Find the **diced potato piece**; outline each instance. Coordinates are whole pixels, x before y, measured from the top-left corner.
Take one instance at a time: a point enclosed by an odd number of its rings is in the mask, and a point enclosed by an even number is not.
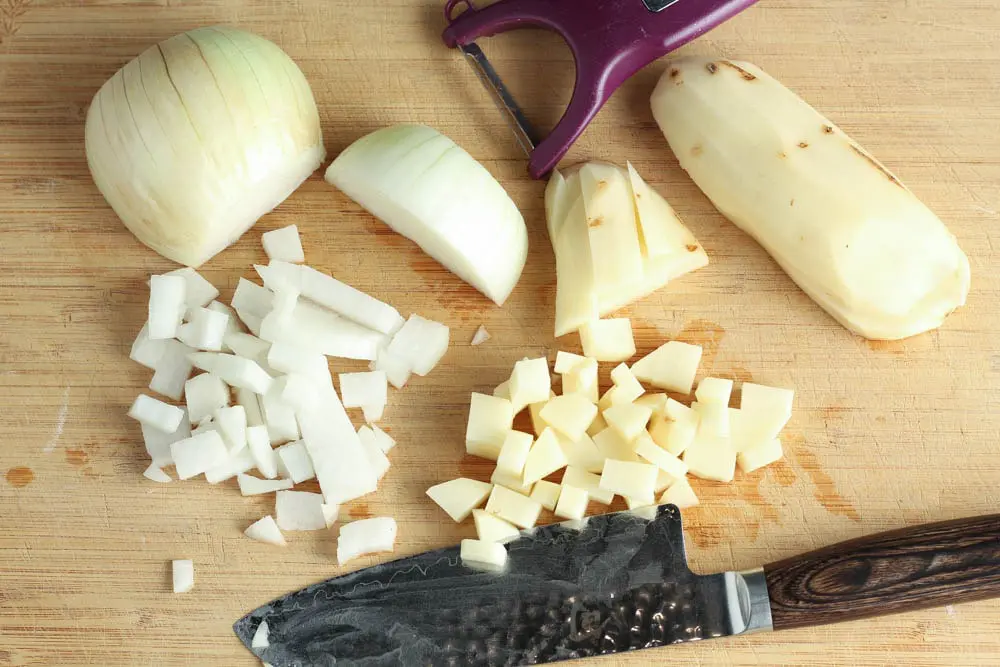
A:
[[[523,474],[525,465],[534,440],[533,435],[513,430],[508,432],[497,458],[496,470],[511,477],[520,479]]]
[[[632,357],[636,351],[630,320],[626,318],[616,318],[592,321],[580,327],[580,335],[585,355],[604,362],[615,362],[624,361]]]
[[[277,524],[272,516],[268,515],[250,525],[244,532],[246,536],[258,541],[279,546],[284,546],[287,544]]]
[[[552,428],[546,428],[539,436],[529,452],[524,468],[522,479],[524,484],[531,484],[566,466],[568,462],[560,446],[558,437]]]
[[[494,486],[486,505],[486,511],[522,528],[532,528],[537,521],[542,508],[539,502],[502,486]]]
[[[665,415],[665,409],[666,401],[673,399],[668,399],[667,395],[663,393],[656,393],[654,394],[646,394],[639,397],[634,402],[639,405],[643,405],[649,407],[652,411],[654,417]]]
[[[556,357],[554,368],[554,372],[558,374],[564,374],[568,373],[580,364],[587,361],[588,357],[564,351],[558,351]]]
[[[592,437],[609,427],[602,415],[599,411],[598,414],[595,416],[587,430],[587,434]]]
[[[584,396],[580,394],[567,394],[567,395],[552,397],[539,411],[539,416],[550,426],[572,441],[578,440],[584,436],[588,427],[597,413],[597,407]]]
[[[544,480],[540,480],[535,485],[529,497],[537,501],[546,509],[553,511],[558,503],[561,485]]]
[[[717,437],[729,438],[731,433],[730,422],[730,408],[718,403],[700,403],[696,402],[692,404],[692,409],[698,414],[698,437],[706,437],[710,438]]]
[[[182,593],[190,591],[193,587],[194,583],[194,573],[193,560],[172,560],[172,580],[174,593]]]
[[[462,539],[460,549],[460,555],[462,564],[470,568],[498,572],[502,572],[506,566],[507,552],[503,544],[495,542],[469,539]]]
[[[672,484],[673,484],[676,479],[661,468],[658,472],[656,483],[654,487],[654,493],[661,493]]]
[[[298,231],[297,225],[293,224],[288,226],[267,232],[262,235],[262,245],[269,259],[293,263],[302,263],[305,259],[300,237]]]
[[[661,416],[656,416],[652,420],[649,430],[649,434],[657,445],[674,456],[679,456],[693,443],[697,430],[697,421],[693,418],[673,421]]]
[[[547,422],[541,416],[541,411],[545,406],[548,401],[544,401],[528,405],[532,426],[536,436],[540,436],[541,434],[548,426]],[[550,398],[555,396],[554,392],[550,392]]]
[[[615,396],[616,400],[626,403],[634,402],[646,392],[625,363],[621,363],[614,369],[610,372],[610,377],[616,388]]]
[[[466,478],[458,478],[430,487],[425,493],[437,504],[457,523],[464,521],[471,514],[473,509],[478,508],[486,499],[494,488],[492,484]]]
[[[644,432],[634,442],[636,454],[676,479],[682,478],[687,474],[688,466],[678,458],[658,446],[648,434]]]
[[[491,336],[484,325],[480,325],[477,329],[472,338],[470,344],[472,346],[477,346],[482,344],[489,340]]]
[[[631,443],[624,439],[617,430],[609,426],[609,427],[599,433],[593,437],[593,441],[601,453],[605,458],[627,461],[638,461],[634,448]]]
[[[639,499],[627,496],[624,499],[628,510],[632,511],[653,506],[653,501],[646,502],[646,499]]]
[[[511,401],[474,392],[471,396],[469,417],[466,435],[466,447],[467,453],[496,461],[507,434],[511,430],[514,414]]]
[[[492,395],[495,397],[502,398],[510,401],[509,379],[499,385],[493,390]]]
[[[663,409],[665,416],[674,421],[681,421],[687,419],[697,421],[696,415],[691,407],[685,405],[674,399],[668,397],[665,402]]]
[[[675,341],[669,341],[631,366],[632,373],[639,379],[660,388],[685,394],[690,394],[702,354],[702,347]]]
[[[555,515],[562,518],[573,520],[581,520],[585,515],[589,499],[587,491],[571,485],[563,484],[560,491],[557,505],[554,510]]]
[[[747,382],[741,385],[741,408],[751,411],[785,413],[791,415],[794,396],[794,390],[756,384]]]
[[[608,505],[612,503],[614,499],[614,493],[601,488],[600,483],[600,476],[579,468],[572,466],[566,468],[562,481],[563,486],[567,485],[576,487],[587,492],[590,499],[604,505]]]
[[[517,527],[502,519],[481,509],[475,509],[472,513],[479,540],[505,544],[520,537],[520,532]]]
[[[672,504],[678,507],[678,509],[683,509],[694,506],[699,504],[699,501],[686,477],[677,480],[666,489],[659,499],[659,504]]]
[[[652,415],[652,410],[648,407],[631,403],[615,405],[603,411],[603,415],[609,426],[617,431],[625,441],[632,442],[643,432]]]
[[[728,438],[716,437],[704,437],[698,436],[683,454],[682,462],[687,463],[690,474],[700,478],[723,482],[730,482],[734,479],[736,460],[736,453],[732,450]]]
[[[509,386],[511,401],[514,405],[527,405],[547,401],[551,391],[551,381],[547,359],[544,357],[533,359],[524,359],[516,362],[509,381]]]
[[[592,403],[597,404],[599,395],[598,372],[598,363],[595,359],[584,358],[583,362],[562,376],[562,389],[564,395],[573,394],[579,394],[585,397]]]
[[[783,455],[780,439],[776,438],[769,441],[744,450],[737,455],[737,462],[741,470],[748,473],[775,462],[780,459]]]
[[[711,377],[707,377],[702,379],[699,383],[695,393],[696,400],[702,405],[711,403],[718,404],[728,407],[733,387],[733,380]]]
[[[607,459],[605,463],[600,482],[600,487],[604,490],[649,504],[653,502],[654,490],[657,477],[657,466],[645,463]]]
[[[606,457],[597,446],[591,437],[585,433],[580,439],[573,441],[561,436],[559,441],[569,465],[579,467],[592,472],[601,472],[603,468],[603,462]]]
[[[635,211],[627,172],[614,165],[590,162],[583,165],[579,172],[579,180],[586,217],[586,227],[590,244],[595,285],[616,287],[642,281],[643,260]]]
[[[533,484],[524,484],[521,475],[514,476],[496,469],[493,470],[490,481],[493,485],[499,485],[515,491],[523,495],[529,495],[533,489]]]

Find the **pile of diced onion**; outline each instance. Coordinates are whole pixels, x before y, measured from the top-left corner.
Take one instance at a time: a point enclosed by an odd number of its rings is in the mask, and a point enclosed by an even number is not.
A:
[[[326,529],[337,520],[339,505],[373,492],[391,465],[386,454],[396,443],[377,426],[387,403],[389,384],[401,389],[413,374],[429,374],[448,349],[449,328],[413,314],[405,320],[395,308],[306,265],[298,232],[294,225],[262,235],[269,264],[255,267],[263,286],[241,278],[229,307],[216,300],[220,292],[192,268],[181,269],[150,278],[149,318],[132,346],[130,358],[154,371],[149,388],[164,398],[138,395],[128,414],[139,421],[151,463],[144,476],[159,483],[173,480],[165,469],[172,465],[179,480],[202,476],[211,484],[237,477],[242,495],[275,493],[275,510],[246,529],[247,537],[284,546],[282,531]],[[397,526],[392,518],[378,517],[341,526],[337,557],[341,564],[361,554],[393,549]],[[340,393],[335,389],[327,356],[370,361],[370,372],[339,374]],[[345,408],[360,408],[366,424],[355,430]],[[322,493],[293,490],[294,485],[316,478]]]
[[[518,360],[510,377],[489,395],[472,393],[466,440],[467,453],[497,462],[490,483],[464,478],[454,479],[428,489],[427,494],[458,523],[473,515],[478,540],[462,540],[462,562],[489,569],[502,569],[506,562],[505,544],[536,524],[543,508],[566,520],[583,521],[590,501],[607,506],[621,495],[629,509],[649,518],[658,504],[672,504],[682,509],[699,503],[687,476],[730,483],[739,467],[746,475],[783,457],[779,435],[791,416],[793,390],[743,382],[739,409],[729,407],[734,381],[706,376],[699,382],[690,406],[665,394],[691,395],[703,348],[671,340],[633,364],[619,363],[610,373],[613,386],[599,396],[598,362],[625,362],[637,352],[629,319],[598,320],[580,329],[584,356],[559,351],[553,369],[561,377],[562,395],[553,393],[547,358]],[[526,408],[530,412],[533,434],[513,430],[514,417]],[[642,382],[665,392],[648,394]],[[550,478],[563,470],[559,483]]]

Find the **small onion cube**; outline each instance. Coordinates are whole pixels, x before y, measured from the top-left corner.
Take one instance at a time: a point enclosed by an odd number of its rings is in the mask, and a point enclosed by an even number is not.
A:
[[[434,368],[447,351],[449,340],[449,329],[445,325],[411,314],[404,325],[396,332],[387,348],[389,353],[405,361],[413,372],[420,376],[425,376]]]
[[[167,433],[146,424],[141,424],[142,434],[146,450],[155,466],[162,467],[172,465],[173,461],[170,450],[170,444],[191,437],[191,426],[185,409],[184,414],[178,427],[173,433]]]
[[[275,511],[277,523],[280,529],[288,531],[303,531],[318,530],[326,528],[326,522],[322,508],[323,502],[323,495],[316,493],[288,490],[284,490],[276,492]]]
[[[128,416],[144,424],[157,429],[165,433],[173,433],[178,429],[184,417],[184,411],[180,408],[168,404],[144,394],[139,394],[128,411]]]
[[[151,390],[178,401],[182,398],[186,382],[191,374],[193,366],[188,358],[193,349],[177,340],[172,339],[164,341],[164,349],[149,385]]]
[[[244,473],[240,473],[237,476],[238,485],[242,496],[248,496],[265,494],[290,489],[294,486],[292,479],[270,479],[262,480]]]
[[[188,479],[224,464],[230,456],[219,432],[210,430],[170,444],[172,459],[176,468],[177,475],[181,479]]]
[[[196,352],[189,355],[189,359],[197,367],[217,375],[230,386],[248,389],[262,395],[267,393],[273,378],[255,362],[251,360],[229,354],[209,352]]]
[[[186,308],[185,302],[186,283],[184,277],[173,275],[153,275],[150,279],[150,296],[148,306],[148,313],[149,337],[153,340],[174,338]]]
[[[369,426],[362,426],[358,432],[359,439],[365,450],[366,455],[372,469],[379,481],[387,473],[390,467],[390,462],[378,444],[375,434]]]
[[[272,445],[298,440],[300,436],[299,427],[294,409],[270,392],[262,397],[262,404],[265,423],[269,436]]]
[[[315,478],[315,471],[305,444],[301,439],[282,446],[276,449],[279,463],[279,471],[297,484]]]
[[[203,307],[207,305],[219,296],[219,291],[206,279],[194,269],[190,267],[183,267],[162,275],[169,276],[179,276],[185,280],[185,308],[194,308]]]
[[[168,483],[173,481],[170,476],[154,463],[151,463],[143,473],[143,476],[152,481],[160,483]]]
[[[164,353],[168,339],[162,339],[154,340],[149,337],[149,326],[147,321],[142,328],[134,341],[130,351],[129,358],[137,363],[155,371],[160,360]]]
[[[255,462],[255,466],[262,475],[268,479],[274,479],[278,473],[278,460],[276,452],[272,449],[267,429],[265,425],[257,425],[247,427],[247,441],[249,450]]]
[[[180,326],[177,332],[177,338],[190,347],[201,350],[212,351],[221,351],[229,319],[227,314],[206,308],[200,307],[193,309],[189,322]]]
[[[207,483],[214,484],[225,481],[250,470],[255,467],[255,460],[247,449],[243,449],[235,454],[230,455],[226,461],[204,472]]]
[[[239,405],[217,409],[214,414],[214,421],[219,425],[219,429],[231,453],[235,453],[246,447],[247,443],[246,431],[247,427],[246,411],[244,407]]]
[[[231,303],[232,307],[236,310],[240,317],[246,321],[243,314],[249,314],[261,319],[273,309],[274,293],[269,289],[244,278],[240,278]]]
[[[383,453],[387,453],[396,446],[396,441],[390,436],[376,425],[371,425],[370,427],[373,433],[377,445]]]
[[[293,224],[273,231],[265,232],[262,236],[262,245],[269,259],[274,260],[279,260],[291,263],[301,263],[305,261],[304,254],[297,225]]]
[[[394,519],[390,517],[375,517],[350,523],[341,526],[338,540],[337,551],[338,564],[342,566],[354,558],[366,554],[393,550],[397,532],[397,525]]]
[[[489,340],[491,337],[484,325],[480,325],[474,334],[470,344],[473,346],[477,346],[482,344]]]
[[[494,572],[502,572],[505,568],[507,560],[507,551],[503,544],[497,542],[468,539],[462,539],[460,549],[460,557],[463,565],[472,569]]]
[[[194,583],[194,568],[192,560],[172,560],[172,581],[174,593],[183,593],[192,590]]]
[[[244,532],[246,536],[257,541],[284,547],[287,543],[274,519],[271,515],[267,515],[249,526]],[[260,634],[260,628],[254,636],[254,642],[258,642],[258,634]],[[265,630],[264,638],[266,642],[266,623],[261,623]]]
[[[345,408],[357,408],[367,406],[384,406],[387,401],[387,377],[384,371],[372,371],[370,372],[344,373],[339,375],[342,402]]]
[[[211,416],[220,408],[225,407],[229,404],[230,392],[221,378],[211,373],[205,373],[192,378],[185,383],[185,394],[189,419],[193,422],[198,423]]]

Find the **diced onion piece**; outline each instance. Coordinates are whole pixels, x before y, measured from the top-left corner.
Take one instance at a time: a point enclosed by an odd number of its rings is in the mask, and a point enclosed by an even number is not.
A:
[[[690,474],[700,478],[722,482],[730,482],[734,479],[736,460],[736,454],[732,449],[728,438],[718,437],[704,437],[698,436],[695,440],[683,453],[683,462],[688,465]]]
[[[490,496],[494,485],[466,478],[457,478],[431,487],[426,491],[427,495],[447,513],[455,522],[459,523],[463,521]]]
[[[367,424],[373,424],[378,421],[383,417],[386,404],[378,404],[376,405],[370,405],[362,406],[363,416]]]
[[[396,389],[402,389],[408,381],[411,374],[409,363],[405,360],[391,353],[386,348],[379,348],[377,352],[377,358],[368,366],[372,370],[377,370],[385,372],[388,380]]]
[[[562,380],[563,394],[579,394],[585,396],[592,404],[597,404],[599,395],[598,372],[598,361],[583,357],[584,361],[577,365],[571,370],[563,375]]]
[[[383,476],[387,473],[390,467],[390,462],[376,441],[376,437],[373,431],[367,426],[363,426],[358,432],[359,439],[365,451],[368,461],[378,480],[381,480]]]
[[[267,315],[273,308],[274,294],[271,290],[241,277],[238,282],[231,304],[243,321],[245,314],[251,314],[261,318]]]
[[[539,412],[539,416],[549,425],[570,440],[575,442],[581,439],[597,413],[597,406],[590,402],[587,397],[580,394],[565,394],[567,395],[552,397]]]
[[[246,311],[236,310],[238,318],[252,334],[259,337],[261,333],[261,328],[263,317],[257,315]]]
[[[259,396],[253,392],[245,389],[237,388],[235,391],[236,402],[244,407],[246,414],[248,427],[256,426],[260,426],[264,424],[262,408]]]
[[[478,393],[472,393],[466,435],[466,450],[470,454],[496,461],[507,434],[511,430],[514,413],[511,401],[496,397]]]
[[[617,431],[626,442],[633,442],[644,430],[652,415],[652,411],[649,407],[632,403],[626,403],[621,405],[615,405],[603,411],[603,415],[609,426]]]
[[[706,377],[700,381],[695,392],[696,401],[700,404],[705,404],[714,403],[728,407],[729,402],[734,384],[732,380],[712,377]]]
[[[393,550],[397,532],[397,525],[394,519],[390,517],[375,517],[342,525],[340,529],[337,548],[338,565],[342,566],[346,563],[361,555],[380,552],[389,552]]]
[[[265,478],[274,479],[278,473],[278,460],[276,452],[272,449],[266,426],[261,425],[247,427],[247,437],[248,447],[256,467]]]
[[[275,397],[277,401],[287,406],[296,412],[312,407],[317,399],[316,387],[315,383],[311,378],[299,373],[291,373],[277,378],[273,384],[269,393]]]
[[[195,366],[218,376],[230,386],[248,389],[262,395],[266,394],[272,382],[271,376],[254,361],[233,355],[220,353],[204,352],[195,352],[188,357]]]
[[[702,347],[676,341],[669,341],[633,364],[631,370],[635,377],[656,387],[685,394],[690,394],[702,355]]]
[[[213,420],[219,425],[219,430],[231,453],[236,453],[247,446],[247,424],[245,408],[240,405],[216,409]]]
[[[646,504],[652,504],[657,475],[657,468],[653,465],[645,463],[607,459],[605,463],[600,482],[600,487],[605,490],[625,497],[629,497]]]
[[[388,385],[386,373],[382,371],[372,371],[370,372],[344,373],[339,375],[342,402],[345,408],[356,408],[361,407],[380,417],[387,402],[387,389]]]
[[[482,344],[489,340],[491,337],[484,325],[480,325],[474,334],[470,344],[473,346],[477,346]]]
[[[146,450],[155,466],[160,467],[172,465],[173,461],[170,449],[172,443],[191,437],[191,429],[186,410],[182,410],[184,414],[178,427],[173,433],[167,433],[146,424],[141,424],[142,434]]]
[[[512,405],[529,405],[535,403],[548,401],[551,390],[551,381],[547,359],[544,357],[533,359],[523,359],[515,363],[509,382],[509,387]]]
[[[221,378],[213,373],[205,373],[192,378],[185,383],[185,394],[189,419],[193,422],[197,423],[212,415],[220,408],[225,407],[229,404],[230,392]]]
[[[339,505],[323,503],[322,510],[327,528],[331,527],[338,520],[340,507]]]
[[[537,501],[547,510],[554,511],[558,501],[561,488],[559,484],[540,479],[534,486],[530,494],[531,498]]]
[[[263,340],[253,335],[238,331],[228,331],[224,337],[223,342],[224,346],[229,348],[232,352],[238,356],[255,361],[263,367],[267,362],[267,356],[272,343]]]
[[[214,351],[221,351],[229,317],[227,314],[201,307],[193,308],[188,323],[179,326],[177,332],[177,338],[190,347],[201,350]]]
[[[183,277],[174,275],[153,275],[150,279],[150,296],[148,306],[148,333],[150,339],[155,340],[172,338],[176,335],[177,329],[180,325],[185,311],[186,283]]]
[[[692,488],[689,481],[685,478],[677,480],[666,489],[659,499],[659,504],[672,504],[676,506],[680,509],[684,509],[699,504],[699,501]]]
[[[218,301],[214,300],[205,307],[211,310],[225,314],[228,316],[226,330],[223,341],[223,351],[233,351],[229,347],[226,341],[226,336],[236,333],[242,333],[242,329],[238,315],[235,310],[229,306]]]
[[[679,457],[691,444],[694,440],[698,424],[697,417],[687,418],[677,421],[673,421],[664,416],[655,416],[650,424],[649,433],[656,444],[672,455]]]
[[[356,141],[337,157],[327,170],[325,178],[397,232],[414,241],[423,251],[501,306],[519,279],[527,256],[528,238],[523,218],[512,200],[485,168],[452,141],[431,128],[419,125],[398,125],[379,130]]]
[[[411,314],[403,326],[396,332],[386,349],[390,354],[406,362],[412,372],[424,377],[434,368],[447,351],[449,340],[449,329],[445,325]]]
[[[326,522],[322,508],[323,498],[322,494],[308,492],[288,490],[276,491],[275,510],[277,524],[281,530],[290,531],[303,531],[318,530],[326,528]]]
[[[581,489],[564,483],[561,487],[558,502],[554,510],[555,516],[572,520],[578,520],[584,518],[589,500],[589,496],[587,491]]]
[[[264,418],[271,444],[275,445],[299,439],[300,433],[295,411],[291,406],[284,403],[280,398],[269,392],[268,394],[262,397],[262,403]]]
[[[164,349],[149,385],[151,390],[164,395],[174,400],[180,400],[183,395],[185,384],[191,374],[193,366],[187,356],[194,350],[177,340],[170,339],[165,341]]]
[[[190,267],[183,267],[162,275],[171,276],[181,276],[185,281],[185,308],[196,308],[206,306],[219,296],[219,291],[206,279],[194,269]]]
[[[625,363],[621,363],[614,369],[610,372],[610,377],[616,388],[616,398],[622,402],[630,403],[635,401],[645,393],[644,389]]]
[[[251,649],[262,648],[267,648],[271,645],[268,638],[269,634],[269,627],[266,620],[262,620],[255,631],[251,641]],[[273,519],[271,516],[266,517]]]
[[[261,336],[270,337],[272,341],[280,341],[308,351],[336,357],[367,360],[375,360],[380,346],[388,342],[388,336],[359,324],[311,302],[298,299],[283,320],[272,318],[265,327],[261,322]]]
[[[462,539],[460,549],[460,557],[463,565],[472,569],[483,570],[494,572],[501,572],[505,569],[507,558],[507,551],[503,544],[497,542],[468,539]]]
[[[188,479],[225,463],[229,457],[229,453],[219,433],[213,430],[209,430],[170,444],[171,456],[176,468],[176,473],[180,479]]]
[[[237,479],[240,491],[243,496],[249,496],[265,494],[293,488],[293,481],[290,479],[262,480],[247,474],[241,473],[237,475]]]
[[[370,427],[374,436],[376,444],[383,453],[387,453],[396,446],[396,441],[376,425],[371,425]]]
[[[522,528],[532,528],[538,520],[542,507],[539,502],[503,486],[494,486],[486,505],[486,511]]]
[[[287,340],[294,328],[293,314],[297,306],[299,293],[291,290],[278,290],[275,294],[272,310],[262,318],[259,335],[262,339],[273,343],[280,340]]]
[[[630,320],[626,318],[617,318],[592,321],[585,324],[579,330],[584,353],[587,357],[591,357],[599,361],[610,362],[624,361],[635,355],[636,350]]]
[[[559,439],[560,445],[567,459],[568,465],[582,468],[591,472],[602,472],[605,456],[586,432],[580,439],[573,441],[563,437]]]
[[[496,461],[496,470],[513,478],[522,478],[525,464],[534,441],[532,435],[511,429],[507,434]]]
[[[297,225],[293,224],[282,228],[264,233],[262,237],[262,245],[269,259],[283,261],[291,263],[301,263],[305,261],[304,254]]]
[[[180,408],[168,404],[141,393],[134,401],[128,412],[128,416],[144,424],[157,429],[165,433],[173,433],[178,429],[184,417],[184,411]]]
[[[172,567],[173,593],[183,593],[192,590],[194,585],[194,568],[192,560],[172,560]]]
[[[538,438],[530,450],[525,463],[522,479],[525,484],[531,484],[565,467],[568,462],[562,449],[555,431],[551,428],[546,428]]]
[[[505,544],[520,537],[520,532],[517,527],[502,519],[479,508],[472,511],[478,539],[484,541]]]
[[[276,449],[279,463],[279,472],[288,477],[296,484],[315,478],[315,473],[310,456],[303,441],[299,440],[282,446]]]
[[[515,491],[523,495],[530,495],[534,485],[531,483],[525,484],[521,475],[512,475],[495,468],[491,475],[490,482],[495,485],[499,485]]]
[[[255,466],[255,462],[251,454],[246,448],[234,454],[229,456],[226,461],[210,469],[205,471],[205,478],[208,483],[215,484],[232,478],[251,469]]]
[[[130,353],[129,358],[137,363],[155,371],[158,363],[163,355],[168,339],[162,339],[154,340],[149,337],[149,326],[147,322],[142,328],[133,343]]]
[[[622,437],[622,435],[615,429],[609,426],[594,436],[593,441],[603,456],[608,459],[614,459],[622,461],[638,461],[632,443]]]
[[[675,479],[683,478],[687,474],[688,467],[683,461],[658,446],[648,434],[644,432],[635,440],[635,451],[642,458],[651,463]]]
[[[173,481],[171,477],[154,463],[151,463],[143,473],[143,476],[152,481],[160,483],[168,483]]]
[[[267,362],[273,369],[282,373],[294,373],[312,376],[317,373],[317,368],[321,373],[322,367],[328,364],[322,354],[292,344],[278,341],[271,344],[267,354]]]
[[[562,481],[563,486],[569,485],[583,490],[587,492],[590,499],[604,505],[608,505],[613,503],[615,493],[601,488],[600,484],[601,476],[573,466],[568,466],[565,471]]]
[[[740,468],[743,472],[748,473],[775,462],[782,458],[783,454],[780,439],[774,437],[774,439],[744,450],[737,454],[737,462]]]

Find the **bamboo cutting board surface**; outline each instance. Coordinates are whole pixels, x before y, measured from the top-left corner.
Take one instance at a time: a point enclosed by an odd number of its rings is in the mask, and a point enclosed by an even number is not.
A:
[[[315,177],[203,271],[229,298],[238,278],[261,260],[260,233],[295,222],[302,231],[308,261],[398,307],[451,325],[453,344],[441,367],[392,395],[385,423],[399,443],[380,491],[347,507],[349,518],[392,514],[401,526],[396,556],[448,545],[474,533],[470,525],[455,526],[422,495],[429,485],[458,475],[487,476],[489,466],[462,453],[469,391],[487,391],[506,378],[515,359],[579,347],[576,335],[557,342],[551,335],[555,277],[542,214],[542,184],[526,178],[524,158],[471,71],[437,38],[444,24],[438,0],[324,1],[64,2],[0,1],[0,665],[253,665],[229,627],[240,615],[281,594],[338,573],[333,534],[293,533],[285,550],[251,542],[240,531],[272,508],[266,498],[241,498],[234,482],[211,486],[199,481],[156,486],[139,476],[146,464],[138,426],[123,414],[150,374],[127,359],[129,344],[144,320],[147,275],[174,268],[129,236],[87,175],[82,126],[90,97],[115,70],[154,42],[195,26],[226,22],[274,39],[299,63],[314,88],[331,157],[361,134],[397,121],[429,123],[455,139],[500,179],[524,212],[532,236],[528,267],[507,306],[498,309]],[[968,303],[938,331],[902,343],[874,344],[848,334],[800,292],[759,247],[719,216],[679,169],[648,110],[648,97],[663,64],[647,67],[618,92],[574,148],[569,159],[630,160],[670,200],[710,253],[712,264],[630,309],[641,353],[673,337],[705,345],[704,373],[797,387],[797,410],[786,434],[786,461],[729,486],[695,482],[703,503],[684,515],[692,565],[699,571],[747,568],[838,540],[913,523],[995,511],[1000,498],[1000,262],[993,251],[1000,221],[1000,7],[984,1],[767,0],[684,50],[753,60],[806,98],[877,155],[946,221],[971,259],[974,285]],[[992,601],[840,626],[686,645],[607,660],[603,664],[768,665],[996,665],[1000,655],[1000,603]],[[491,57],[535,121],[554,123],[569,96],[573,71],[568,51],[553,35],[522,32],[483,42]],[[169,560],[194,559],[197,587],[185,596],[169,592]],[[477,349],[467,343],[481,323],[494,338]],[[334,362],[334,371],[355,370],[358,364]]]

